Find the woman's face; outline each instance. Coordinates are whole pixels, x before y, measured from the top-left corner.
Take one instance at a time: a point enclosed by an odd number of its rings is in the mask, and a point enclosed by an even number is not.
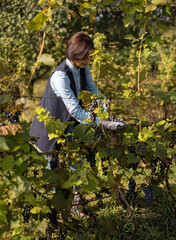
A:
[[[83,68],[84,68],[89,64],[90,60],[90,56],[93,51],[93,49],[92,49],[87,59],[81,60],[73,60],[71,61],[73,65],[77,68],[80,68],[78,67]]]

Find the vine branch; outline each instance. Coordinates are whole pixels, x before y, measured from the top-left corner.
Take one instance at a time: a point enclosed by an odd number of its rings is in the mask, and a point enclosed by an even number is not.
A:
[[[125,203],[130,214],[130,216],[132,220],[134,227],[134,231],[130,236],[125,239],[125,240],[129,240],[133,238],[137,233],[138,231],[138,227],[136,219],[132,210],[129,204],[124,196],[117,183],[114,176],[111,163],[109,158],[108,160],[111,173],[112,177],[113,175],[114,181],[114,188],[116,195],[117,199],[119,199],[119,196],[124,203]]]

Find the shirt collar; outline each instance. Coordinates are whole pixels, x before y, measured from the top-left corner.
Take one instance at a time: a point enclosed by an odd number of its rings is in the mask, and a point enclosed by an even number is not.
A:
[[[80,68],[78,68],[74,67],[70,60],[67,58],[66,59],[66,63],[71,70],[77,74],[80,72]]]

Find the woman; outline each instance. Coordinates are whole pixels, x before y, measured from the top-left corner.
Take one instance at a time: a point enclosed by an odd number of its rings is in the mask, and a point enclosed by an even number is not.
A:
[[[66,51],[66,59],[58,66],[54,70],[51,74],[45,89],[43,97],[40,104],[43,108],[50,112],[49,115],[61,120],[61,122],[71,121],[75,121],[75,124],[82,123],[89,123],[83,121],[90,117],[90,114],[82,108],[78,99],[79,92],[83,90],[87,90],[94,94],[100,93],[93,81],[88,65],[90,60],[90,56],[94,49],[94,45],[92,40],[86,33],[82,32],[78,32],[72,36],[69,40],[67,44]],[[57,140],[56,138],[49,140],[47,131],[42,121],[41,123],[35,116],[35,118],[32,125],[30,131],[31,136],[37,137],[36,145],[41,152],[47,153],[57,147]],[[112,122],[102,121],[103,126],[109,129],[115,130],[123,123],[119,122]],[[99,123],[99,119],[97,117],[96,121],[97,125]]]

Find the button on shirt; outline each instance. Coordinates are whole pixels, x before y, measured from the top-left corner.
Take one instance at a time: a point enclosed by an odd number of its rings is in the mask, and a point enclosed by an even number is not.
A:
[[[85,123],[85,124],[89,123],[87,122],[88,121],[82,122],[88,118],[90,119],[90,113],[85,111],[79,104],[78,100],[74,94],[70,86],[70,80],[67,75],[67,74],[62,71],[56,71],[52,76],[50,81],[51,87],[56,95],[62,98],[63,101],[67,109],[73,118],[74,118],[81,123]],[[85,68],[86,82],[86,89],[92,93],[93,94],[95,94],[100,93],[92,79],[92,78],[88,64]],[[76,89],[77,95],[78,97],[80,90],[81,92],[80,85],[80,69],[73,66],[69,59],[66,59],[66,63],[69,68],[71,69],[75,82]],[[99,120],[98,117],[96,121],[98,125]]]

